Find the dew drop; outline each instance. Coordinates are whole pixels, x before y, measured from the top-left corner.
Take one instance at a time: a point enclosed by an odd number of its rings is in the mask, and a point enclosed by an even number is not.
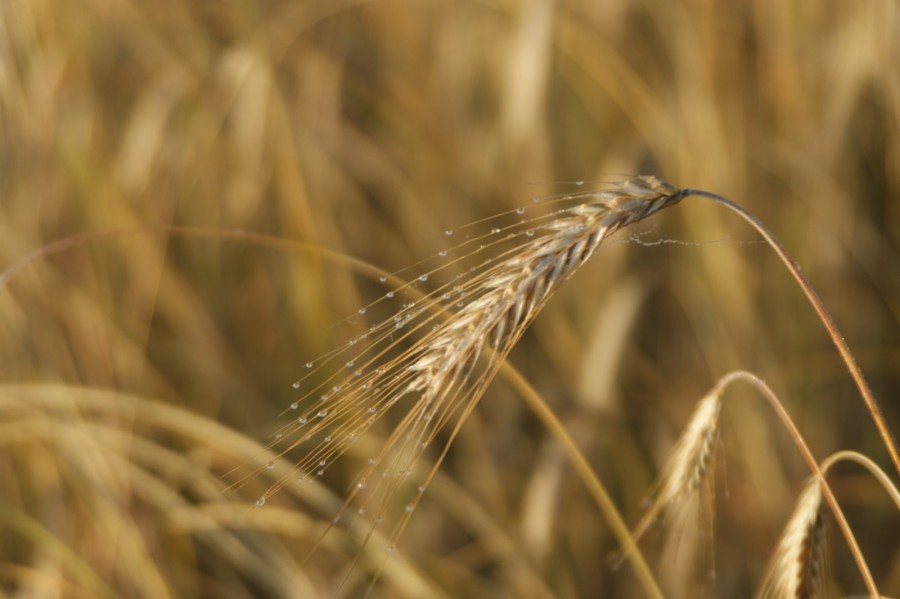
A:
[[[307,418],[306,416],[302,416],[297,419],[297,422],[302,425],[307,423]]]
[[[366,314],[366,308],[362,308],[358,309],[358,314],[362,315]]]
[[[380,276],[378,280],[380,283],[384,283],[387,282],[387,277],[385,276]]]
[[[326,409],[320,409],[317,415],[319,418],[323,418],[327,416],[328,414],[328,410]]]
[[[410,503],[405,506],[405,510],[407,513],[411,513],[414,509],[414,505]]]
[[[428,280],[428,275],[426,274],[422,274],[424,275],[419,276],[419,281],[424,282]]]
[[[530,231],[526,231],[525,235],[530,238],[533,237],[534,237],[535,233],[533,230],[528,230]]]
[[[295,389],[299,389],[300,385],[300,381],[296,381],[292,384],[292,388]]]
[[[491,232],[492,234],[496,234],[500,232],[500,228],[495,228],[497,227],[493,228],[492,227]]]
[[[276,440],[279,439],[281,439],[283,437],[283,433],[279,432],[277,434],[276,432],[274,436]]]
[[[368,464],[372,465],[376,464],[377,461],[375,457],[370,457],[368,460]]]
[[[575,182],[575,185],[579,187],[584,185],[584,181],[580,180],[579,180]]]
[[[362,370],[358,369],[354,372],[354,375],[358,377],[362,376]]]
[[[516,213],[520,215],[524,214],[525,212],[525,208],[523,207],[521,207],[516,209]]]
[[[445,257],[447,256],[447,252],[446,250],[442,250],[439,252],[439,256],[441,257]]]
[[[319,466],[324,467],[326,464],[327,463],[325,459],[321,460],[320,459]]]
[[[306,368],[309,369],[313,368],[313,362],[307,362],[305,365]]]
[[[354,362],[355,361],[351,360],[347,362],[346,363],[346,368],[348,368],[349,369],[354,367]]]
[[[367,483],[366,482],[365,480],[362,480],[357,483],[357,488],[361,490],[366,488]]]
[[[324,475],[324,470],[320,470],[322,469],[318,470],[316,474],[321,477],[322,476]]]
[[[449,236],[447,237],[453,236],[454,232],[452,229],[446,229],[444,232],[445,236]]]
[[[372,406],[368,408],[368,413],[373,414],[376,412],[376,407],[374,406]]]
[[[296,410],[299,406],[299,404],[298,402],[294,402],[290,405],[290,409],[292,410]]]
[[[324,438],[324,442],[327,443],[331,443],[332,441],[332,436],[330,435],[328,435]]]
[[[268,462],[265,467],[266,467],[267,470],[270,470],[274,468],[274,462]]]
[[[418,491],[420,494],[425,492],[426,488],[423,484],[418,487]]]
[[[266,501],[264,497],[260,497],[255,503],[256,507],[262,507],[264,506]]]
[[[390,291],[386,293],[385,297],[389,299],[394,297],[396,292]]]

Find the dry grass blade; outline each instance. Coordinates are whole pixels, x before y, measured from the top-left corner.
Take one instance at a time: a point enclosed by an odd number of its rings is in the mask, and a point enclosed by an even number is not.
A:
[[[757,595],[758,599],[811,599],[820,595],[823,591],[824,571],[826,557],[825,544],[825,527],[821,512],[822,494],[820,477],[814,475],[808,479],[798,500],[795,509],[782,534],[773,557],[768,567],[763,585]]]

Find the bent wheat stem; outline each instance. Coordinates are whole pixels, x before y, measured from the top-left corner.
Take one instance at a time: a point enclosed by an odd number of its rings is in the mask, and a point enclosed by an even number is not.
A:
[[[736,371],[726,375],[717,383],[716,388],[723,389],[734,381],[741,380],[750,384],[764,396],[774,410],[796,444],[814,477],[821,487],[821,494],[825,499],[844,537],[853,556],[868,591],[871,595],[876,597],[880,596],[877,587],[853,532],[848,523],[838,502],[825,478],[823,471],[785,408],[774,392],[762,379],[751,373],[743,371]]]
[[[783,246],[763,222],[738,204],[718,194],[696,189],[685,188],[681,190],[683,197],[696,196],[710,199],[727,207],[739,215],[756,229],[764,239],[773,249],[798,283],[819,317],[832,341],[838,350],[870,413],[897,472],[900,476],[900,451],[878,403],[845,339],[841,334],[829,313],[798,265],[787,253]]]

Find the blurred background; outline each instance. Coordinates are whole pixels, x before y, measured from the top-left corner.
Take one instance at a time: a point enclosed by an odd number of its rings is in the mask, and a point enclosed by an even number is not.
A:
[[[390,560],[359,554],[359,539],[335,529],[311,559],[305,559],[358,466],[352,455],[335,467],[327,488],[303,496],[287,488],[258,511],[249,508],[271,481],[262,477],[229,494],[227,473],[257,454],[292,399],[305,362],[330,351],[370,323],[352,316],[384,290],[340,254],[398,272],[443,249],[445,231],[551,196],[596,188],[629,175],[648,174],[729,196],[766,221],[804,268],[853,349],[896,433],[900,433],[900,20],[896,2],[533,0],[215,0],[3,0],[0,4],[0,270],[0,565],[0,594],[16,597],[257,597],[364,596],[377,570],[374,597],[634,597],[640,593],[630,568],[609,566],[616,539],[555,442],[506,381],[497,379],[463,429]],[[638,522],[653,482],[697,402],[719,377],[734,369],[751,370],[774,387],[819,459],[841,448],[858,449],[891,471],[890,463],[854,386],[804,297],[769,249],[738,218],[704,199],[692,198],[613,240],[555,297],[509,358],[563,420],[630,523]],[[705,596],[750,596],[808,472],[789,438],[757,394],[737,387],[725,396],[713,502],[694,573]],[[836,467],[831,480],[883,594],[900,595],[899,516],[872,478],[850,465]],[[841,537],[829,533],[829,596],[865,591]],[[666,557],[665,522],[640,543],[654,571]]]

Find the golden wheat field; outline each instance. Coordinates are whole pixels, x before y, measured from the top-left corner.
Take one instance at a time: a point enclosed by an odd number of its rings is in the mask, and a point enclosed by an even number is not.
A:
[[[22,598],[428,598],[835,597],[900,595],[900,474],[852,375],[809,301],[771,247],[734,212],[681,188],[708,190],[741,204],[772,230],[819,294],[883,410],[882,426],[900,435],[900,11],[894,1],[358,0],[0,0],[0,596]]]

